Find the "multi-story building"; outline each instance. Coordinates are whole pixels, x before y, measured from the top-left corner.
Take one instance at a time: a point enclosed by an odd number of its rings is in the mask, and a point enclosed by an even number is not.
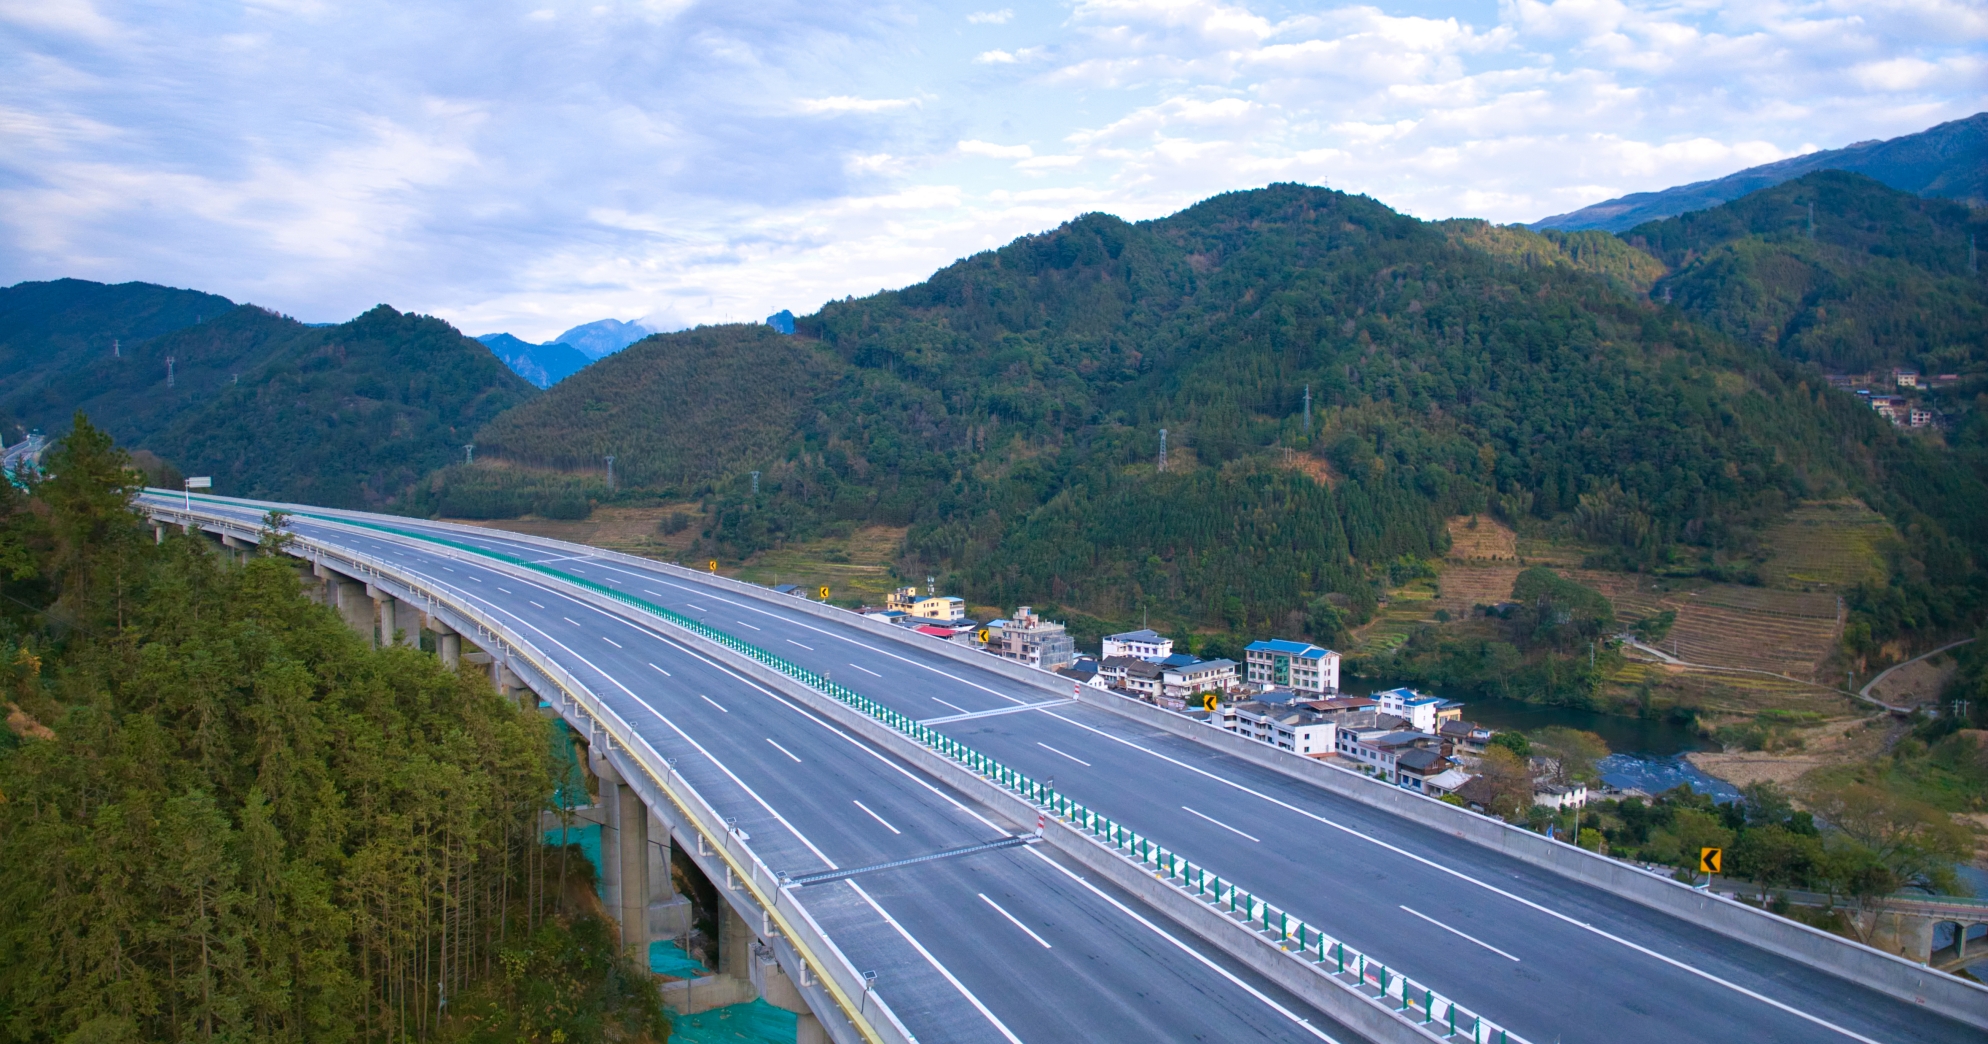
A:
[[[1105,659],[1116,657],[1134,657],[1146,660],[1161,660],[1173,654],[1173,641],[1149,629],[1133,631],[1106,636],[1102,640],[1101,656]]]
[[[1073,663],[1076,657],[1074,642],[1068,634],[1064,624],[1043,620],[1028,606],[1020,606],[1014,619],[1002,622],[998,647],[990,641],[989,649],[1002,657],[1050,670]]]
[[[1431,749],[1439,750],[1437,738],[1417,731],[1399,731],[1378,733],[1341,727],[1336,733],[1336,749],[1356,766],[1367,768],[1379,778],[1389,782],[1399,782],[1399,760],[1407,751]]]
[[[915,605],[919,599],[917,586],[906,586],[892,590],[886,595],[885,609],[911,615]]]
[[[1408,688],[1399,688],[1374,694],[1380,712],[1402,718],[1416,731],[1433,734],[1438,730],[1440,721],[1447,711],[1451,717],[1460,715],[1462,706],[1437,697],[1425,695]]]
[[[921,619],[939,621],[945,623],[957,623],[965,619],[965,603],[963,599],[953,596],[929,596],[914,601],[910,612],[912,616]]]
[[[1248,701],[1224,706],[1211,721],[1226,729],[1307,757],[1326,758],[1336,754],[1336,723],[1332,718],[1301,707]]]
[[[1341,656],[1336,652],[1306,643],[1275,639],[1254,641],[1245,649],[1247,682],[1264,687],[1286,687],[1297,691],[1331,695],[1339,691]]]
[[[1233,691],[1238,684],[1235,661],[1226,659],[1195,661],[1191,664],[1165,667],[1162,674],[1161,696],[1168,701],[1184,701],[1195,694],[1209,692],[1227,693]]]
[[[1113,665],[1120,674],[1115,686],[1156,704],[1161,701],[1164,670],[1160,665],[1140,659],[1125,657],[1116,659]],[[1101,675],[1105,671],[1101,665]]]

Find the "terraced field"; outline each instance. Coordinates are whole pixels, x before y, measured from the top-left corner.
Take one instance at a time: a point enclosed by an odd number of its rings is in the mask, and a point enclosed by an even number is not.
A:
[[[1882,579],[1884,564],[1881,548],[1896,536],[1887,519],[1855,500],[1807,502],[1794,509],[1785,520],[1762,535],[1775,552],[1763,568],[1763,577],[1771,587],[1793,590],[1832,591],[1844,589],[1867,579]]]
[[[1467,616],[1476,605],[1490,605],[1510,598],[1520,567],[1477,564],[1450,563],[1445,564],[1439,576],[1439,592],[1431,609],[1440,608],[1448,610],[1453,617]]]
[[[1508,526],[1487,516],[1458,516],[1449,519],[1446,525],[1451,542],[1449,558],[1467,561],[1494,561],[1515,562],[1519,559],[1516,534]]]

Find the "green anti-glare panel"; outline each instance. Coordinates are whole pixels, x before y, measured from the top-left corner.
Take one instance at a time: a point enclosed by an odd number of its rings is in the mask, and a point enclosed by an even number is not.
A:
[[[797,1036],[797,1016],[756,999],[748,1003],[718,1008],[688,1016],[671,1013],[672,1030],[670,1038],[672,1044],[793,1044]]]
[[[665,940],[656,940],[649,944],[648,961],[650,970],[653,974],[674,978],[694,978],[709,973],[702,963],[691,957],[674,942]]]

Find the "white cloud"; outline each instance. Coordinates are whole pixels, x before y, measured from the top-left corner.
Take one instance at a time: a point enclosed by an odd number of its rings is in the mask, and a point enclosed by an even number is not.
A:
[[[1253,0],[1073,0],[1067,7],[971,11],[816,0],[748,5],[531,0],[498,17],[473,0],[264,0],[178,9],[87,0],[0,0],[0,282],[67,275],[201,287],[316,320],[345,318],[379,301],[536,339],[605,315],[657,317],[672,324],[761,315],[918,280],[949,261],[1095,209],[1148,219],[1222,191],[1293,179],[1367,193],[1415,215],[1531,220],[1613,196],[1711,177],[1804,151],[1904,133],[1988,108],[1988,9],[1971,0],[1742,0],[1521,0],[1428,16],[1354,3],[1300,9]]]
[[[959,152],[968,155],[996,158],[1026,158],[1033,155],[1033,149],[1025,144],[1006,146],[978,140],[963,140],[958,143]]]
[[[822,98],[801,99],[798,104],[801,111],[809,113],[875,113],[907,108],[917,104],[916,100],[898,98],[876,99],[847,96],[834,96]]]

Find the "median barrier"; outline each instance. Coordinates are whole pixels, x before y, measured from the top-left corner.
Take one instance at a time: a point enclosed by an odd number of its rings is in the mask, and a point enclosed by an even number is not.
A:
[[[1080,702],[1238,757],[1247,762],[1383,810],[1421,822],[1433,828],[1825,972],[1938,1010],[1969,1025],[1988,1029],[1988,987],[1720,896],[1711,895],[1630,865],[1336,766],[1274,747],[1141,701],[1083,685],[1073,686]],[[792,608],[894,641],[909,643],[1058,696],[1072,692],[1072,683],[1060,675],[938,640],[832,606],[795,597]],[[506,531],[503,538],[563,552],[581,550],[593,558],[678,575],[760,600],[771,600],[769,589],[677,565]],[[501,562],[512,557],[422,533],[306,507],[296,512],[313,518],[450,546]],[[599,588],[613,601],[643,601],[550,567],[513,560],[542,574],[556,575],[584,589]],[[680,615],[645,603],[635,609],[668,618]],[[489,536],[488,531],[449,525],[466,536]],[[701,621],[681,618],[697,628],[707,628]]]

